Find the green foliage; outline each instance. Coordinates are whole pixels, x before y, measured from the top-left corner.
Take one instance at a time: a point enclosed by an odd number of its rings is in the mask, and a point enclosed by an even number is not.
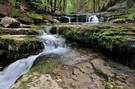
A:
[[[21,3],[17,1],[16,3],[15,1],[15,6],[16,8],[20,8],[21,4]]]
[[[65,11],[68,15],[69,14],[73,12],[73,7],[70,0],[67,0],[67,3]]]
[[[49,3],[48,4],[47,0],[31,0],[28,2],[32,4],[32,5],[45,7],[45,6],[50,8],[51,7]]]
[[[131,19],[135,19],[135,13],[131,13],[133,14],[130,14],[128,18]]]

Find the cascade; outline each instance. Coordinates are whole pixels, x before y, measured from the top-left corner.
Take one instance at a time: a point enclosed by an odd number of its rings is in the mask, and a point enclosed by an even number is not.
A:
[[[79,15],[77,13],[76,18],[76,22],[79,22]]]
[[[91,15],[87,17],[87,22],[90,23],[98,23],[99,21],[98,17],[95,15]]]
[[[67,18],[69,23],[71,23],[71,17],[67,16],[65,17]]]
[[[30,68],[31,68],[33,63],[36,59],[38,57],[42,55],[44,55],[54,53],[59,54],[63,54],[67,52],[67,48],[65,43],[65,39],[64,39],[60,36],[56,34],[54,35],[50,34],[49,31],[50,27],[47,26],[45,29],[42,29],[42,33],[43,33],[40,37],[39,35],[39,39],[41,39],[42,40],[44,44],[44,48],[43,51],[36,55],[32,55],[27,58],[22,59],[18,60],[15,62],[11,64],[6,68],[2,71],[0,73],[0,89],[9,89],[16,81],[19,77],[28,72]]]

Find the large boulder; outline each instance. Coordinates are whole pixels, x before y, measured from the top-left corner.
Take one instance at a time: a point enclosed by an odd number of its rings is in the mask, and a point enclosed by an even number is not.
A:
[[[20,24],[16,19],[8,17],[4,17],[3,19],[2,17],[0,24],[5,27],[8,28],[16,28],[20,27]]]

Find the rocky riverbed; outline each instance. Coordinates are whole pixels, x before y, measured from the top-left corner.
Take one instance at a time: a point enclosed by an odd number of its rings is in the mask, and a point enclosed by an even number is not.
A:
[[[71,46],[69,53],[66,54],[66,57],[58,58],[49,58],[45,60],[43,56],[43,59],[41,56],[40,61],[41,59],[45,61],[44,64],[36,66],[32,66],[34,67],[28,73],[23,76],[17,81],[15,85],[12,86],[12,89],[58,89],[134,89],[135,85],[134,86],[135,80],[135,71],[133,70],[131,70],[126,67],[119,64],[119,66],[116,65],[116,63],[112,62],[107,58],[105,56],[101,56],[101,54],[96,52],[89,48],[88,50],[88,48],[73,46],[72,48]],[[66,62],[59,61],[59,59],[63,59],[64,61],[64,58],[71,58],[72,63],[68,61]],[[36,61],[34,65],[36,65],[37,62]],[[39,63],[41,62],[39,61],[38,61]],[[107,59],[108,61],[105,60]]]

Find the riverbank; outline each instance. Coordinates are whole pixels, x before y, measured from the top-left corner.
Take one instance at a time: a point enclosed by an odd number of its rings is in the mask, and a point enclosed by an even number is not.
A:
[[[100,24],[102,25],[98,24],[93,26],[85,25],[56,25],[52,27],[51,31],[52,33],[56,33],[56,32],[63,35],[68,39],[71,40],[75,40],[79,42],[89,46],[90,47],[95,47],[102,51],[100,52],[102,52],[109,56],[114,58],[114,61],[121,63],[130,67],[134,67],[134,53],[135,55],[134,44],[135,26],[132,24],[112,24],[108,25]]]

